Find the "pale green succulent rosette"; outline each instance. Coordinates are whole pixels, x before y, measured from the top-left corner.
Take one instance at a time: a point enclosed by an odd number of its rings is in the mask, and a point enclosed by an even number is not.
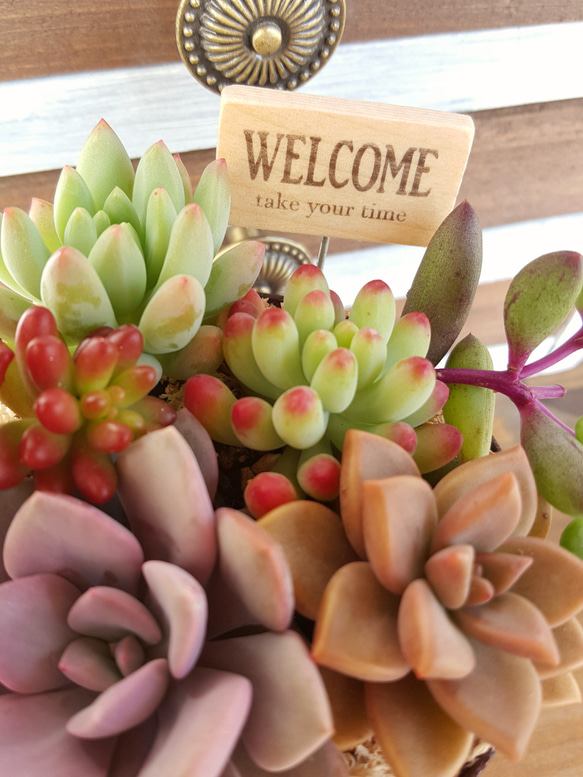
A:
[[[219,159],[207,166],[194,193],[185,165],[160,141],[148,148],[135,169],[120,139],[103,120],[92,131],[81,152],[77,167],[64,167],[56,187],[54,204],[35,198],[28,213],[18,208],[6,208],[0,223],[0,280],[9,290],[1,324],[3,336],[10,340],[21,312],[30,304],[42,304],[52,311],[67,342],[73,346],[97,327],[132,323],[139,326],[145,339],[145,352],[163,357],[165,373],[175,367],[183,378],[200,371],[214,371],[222,359],[220,336],[195,337],[202,324],[214,324],[213,319],[251,288],[262,264],[264,247],[252,240],[214,260],[225,236],[230,208],[229,182],[225,161]],[[179,351],[179,358],[168,358]]]

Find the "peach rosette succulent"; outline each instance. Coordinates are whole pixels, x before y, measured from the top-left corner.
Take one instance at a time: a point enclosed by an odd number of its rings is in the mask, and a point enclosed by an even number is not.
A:
[[[96,507],[66,495],[37,491],[20,505],[5,534],[0,592],[0,774],[51,777],[144,777],[185,774],[191,777],[257,777],[268,774],[339,777],[347,773],[342,756],[331,740],[332,720],[325,689],[304,640],[289,627],[293,612],[292,583],[282,550],[265,531],[242,513],[226,508],[214,512],[204,478],[185,436],[202,452],[209,442],[189,420],[184,437],[172,426],[145,436],[118,455],[119,493],[131,530]],[[217,475],[210,456],[205,473],[210,486]],[[1,497],[8,508],[9,491]]]
[[[413,459],[395,443],[363,431],[350,430],[343,451],[339,505],[341,516],[322,504],[290,502],[261,517],[259,524],[283,545],[290,564],[298,611],[314,623],[312,654],[322,670],[334,711],[337,743],[346,750],[374,735],[396,777],[454,777],[468,757],[476,737],[492,745],[514,761],[525,751],[542,706],[580,701],[580,692],[570,670],[583,662],[583,629],[575,616],[583,606],[583,562],[562,548],[529,534],[539,506],[533,475],[522,447],[467,462],[447,474],[434,489],[421,477]]]

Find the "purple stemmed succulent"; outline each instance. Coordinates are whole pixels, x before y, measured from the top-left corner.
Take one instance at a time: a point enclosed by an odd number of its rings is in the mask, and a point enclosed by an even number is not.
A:
[[[325,689],[301,636],[289,629],[294,605],[291,577],[281,547],[247,516],[225,507],[214,513],[206,486],[191,449],[176,428],[170,427],[144,437],[119,454],[120,494],[131,531],[96,508],[69,496],[36,491],[18,510],[7,531],[4,546],[5,581],[0,586],[0,621],[3,635],[0,650],[0,762],[2,774],[38,774],[41,763],[43,777],[149,777],[182,773],[202,777],[254,777],[283,771],[286,776],[339,777],[346,773],[342,757],[330,740],[333,725]]]

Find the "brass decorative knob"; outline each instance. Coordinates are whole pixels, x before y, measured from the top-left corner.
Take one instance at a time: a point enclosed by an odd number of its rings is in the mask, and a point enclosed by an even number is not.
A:
[[[181,0],[176,21],[176,38],[181,57],[195,78],[207,88],[219,92],[228,84],[242,84],[292,90],[308,80],[326,64],[337,46],[343,31],[345,19],[345,0]]]

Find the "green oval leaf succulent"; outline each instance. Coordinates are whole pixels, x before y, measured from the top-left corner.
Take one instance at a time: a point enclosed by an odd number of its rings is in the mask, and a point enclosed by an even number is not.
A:
[[[87,185],[97,209],[102,209],[108,197],[113,190],[118,187],[131,199],[135,174],[133,166],[128,154],[120,139],[103,118],[91,132],[83,147],[77,163],[77,171]]]
[[[477,215],[465,200],[454,209],[437,230],[429,243],[406,300],[403,310],[403,315],[414,311],[426,313],[431,325],[431,343],[426,357],[434,364],[438,364],[456,340],[467,318],[480,277],[482,261],[482,235]]]
[[[109,296],[95,269],[86,257],[77,250],[69,246],[64,246],[56,251],[50,258],[43,273],[41,285],[41,296],[43,304],[50,309],[56,320],[58,329],[69,342],[78,342],[94,330],[103,326],[116,328],[118,324]]]
[[[504,305],[504,322],[509,348],[509,368],[518,371],[523,367],[533,350],[561,324],[575,304],[583,285],[583,258],[580,254],[570,251],[560,251],[544,255],[526,265],[515,277],[509,286]]]
[[[263,262],[264,246],[256,240],[227,251],[213,263],[226,231],[230,206],[228,174],[224,160],[213,161],[203,172],[194,193],[186,167],[178,155],[173,156],[162,140],[149,148],[138,163],[135,175],[131,160],[119,138],[104,120],[98,123],[81,150],[77,169],[67,166],[62,170],[56,189],[54,205],[38,199],[32,202],[30,215],[14,207],[0,215],[0,281],[24,299],[17,307],[41,301],[51,309],[71,346],[96,327],[127,323],[142,326],[146,352],[161,354],[177,353],[176,359],[164,359],[166,370],[177,370],[183,378],[187,369],[216,369],[220,347],[216,336],[194,339],[203,319],[214,325],[216,316],[246,294],[255,281]],[[6,319],[7,332],[12,329],[11,314]],[[178,296],[173,307],[171,288]]]
[[[456,427],[463,434],[463,444],[458,456],[461,462],[482,457],[488,454],[491,444],[495,406],[495,396],[493,391],[483,387],[459,384],[451,384],[448,400],[443,408],[443,415],[446,422]],[[469,334],[452,349],[445,367],[454,369],[461,368],[483,370],[493,370],[493,363],[489,351],[476,337]]]
[[[18,292],[22,291],[28,297],[36,300],[40,300],[40,289],[41,275],[50,254],[37,227],[23,209],[10,207],[5,209],[2,221],[1,240],[1,250],[4,266],[7,272],[6,283]],[[11,278],[15,280],[16,285],[9,282]]]
[[[583,479],[583,446],[572,433],[559,424],[536,405],[527,404],[520,408],[521,424],[521,443],[527,454],[536,482],[539,493],[550,503],[560,511],[573,516],[583,514],[583,493],[581,486]]]

